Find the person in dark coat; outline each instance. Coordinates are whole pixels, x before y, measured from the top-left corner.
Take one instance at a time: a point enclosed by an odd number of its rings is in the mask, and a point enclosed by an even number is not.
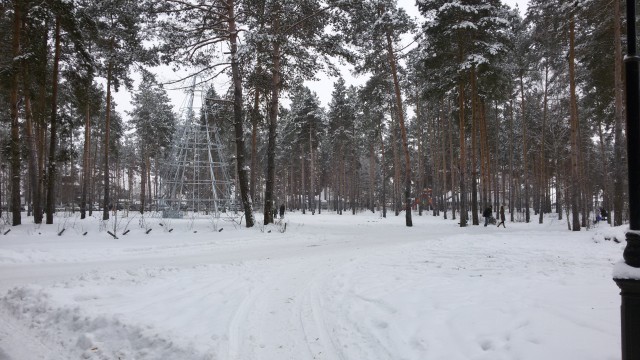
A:
[[[284,204],[281,204],[279,209],[279,213],[281,220],[284,216],[285,210],[285,208]]]
[[[603,208],[601,208],[600,211],[601,219],[606,221],[607,219],[608,221],[608,212]]]
[[[485,218],[485,222],[484,226],[486,227],[489,223],[489,221],[492,215],[492,207],[491,205],[485,209],[483,213],[483,217]]]
[[[504,206],[501,206],[500,209],[500,223],[496,226],[499,227],[501,225],[503,225],[504,228],[506,228],[505,221],[505,217]]]

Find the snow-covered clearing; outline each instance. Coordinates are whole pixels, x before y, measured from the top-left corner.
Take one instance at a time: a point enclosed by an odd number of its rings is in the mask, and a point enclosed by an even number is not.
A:
[[[576,233],[567,231],[566,222],[547,218],[544,225],[507,223],[507,228],[475,226],[460,229],[455,221],[415,214],[413,228],[404,227],[404,216],[383,218],[371,213],[352,215],[288,213],[285,233],[280,226],[245,228],[224,221],[121,218],[116,240],[97,219],[57,218],[57,225],[21,225],[0,236],[0,360],[59,359],[358,359],[443,359],[511,360],[520,359],[620,359],[619,291],[611,277],[614,264],[621,258],[624,245],[604,240],[604,232],[622,233],[603,224],[598,229]]]

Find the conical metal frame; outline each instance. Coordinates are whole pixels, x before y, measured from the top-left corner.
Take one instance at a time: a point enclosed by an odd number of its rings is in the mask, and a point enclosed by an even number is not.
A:
[[[196,83],[195,78],[191,88],[187,94],[186,104],[183,108],[180,124],[172,145],[172,149],[163,171],[163,195],[159,202],[163,218],[182,218],[189,214],[193,216],[204,215],[218,217],[230,211],[236,212],[235,185],[229,175],[229,167],[224,146],[219,136],[218,129],[210,115],[207,106],[199,107],[194,106],[195,92],[205,93],[196,89]],[[197,118],[196,113],[201,113],[203,117]],[[200,104],[206,104],[203,96]],[[197,111],[203,108],[204,112]]]

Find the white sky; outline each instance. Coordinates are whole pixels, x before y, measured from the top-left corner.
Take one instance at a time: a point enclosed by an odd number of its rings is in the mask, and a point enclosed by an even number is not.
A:
[[[327,106],[331,100],[331,95],[335,78],[330,78],[325,75],[321,75],[321,81],[307,82],[307,86],[318,95],[323,105]],[[420,17],[419,13],[415,4],[415,0],[398,0],[398,4],[405,9],[410,16],[415,17]],[[347,85],[361,85],[365,83],[367,79],[363,77],[356,78],[351,75],[347,69],[342,72]],[[519,7],[520,13],[524,16],[527,6],[528,0],[502,0],[502,2],[513,8],[517,5]],[[406,41],[412,41],[412,37],[408,37]]]
[[[335,78],[330,78],[321,73],[319,81],[305,83],[316,93],[324,107],[328,105],[331,99],[331,95]],[[129,118],[124,112],[133,109],[130,103],[131,97],[130,93],[123,88],[117,93],[113,93],[114,99],[117,105],[117,110],[121,113],[125,120]],[[174,91],[168,91],[170,97],[176,113],[180,113],[180,109],[183,105],[186,95],[181,89]],[[158,73],[158,81],[163,82],[178,79],[185,74],[178,75],[172,72],[170,68],[166,67]],[[414,0],[398,0],[399,5],[407,10],[410,16],[415,17],[419,16]],[[346,67],[342,73],[348,85],[360,85],[366,82],[366,78],[362,77],[358,78],[353,78]],[[519,6],[520,12],[524,15],[527,5],[528,0],[501,0],[506,4],[512,7]],[[221,82],[219,86],[219,91],[225,91],[231,85],[227,82]],[[135,86],[137,88],[139,76],[133,76],[137,79]],[[175,87],[178,85],[171,85],[166,88]]]

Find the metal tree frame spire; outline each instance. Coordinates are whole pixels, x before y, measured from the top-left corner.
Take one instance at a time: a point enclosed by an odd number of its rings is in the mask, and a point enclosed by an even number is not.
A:
[[[224,146],[220,138],[218,129],[207,105],[212,100],[205,98],[206,92],[197,88],[196,78],[194,77],[181,112],[181,122],[178,127],[177,135],[173,140],[171,152],[164,166],[162,179],[163,185],[162,197],[159,202],[163,217],[174,218],[181,218],[190,213],[194,216],[200,214],[218,217],[229,211],[236,211],[235,185],[229,175],[229,166]],[[197,92],[202,94],[200,106],[193,105]]]

